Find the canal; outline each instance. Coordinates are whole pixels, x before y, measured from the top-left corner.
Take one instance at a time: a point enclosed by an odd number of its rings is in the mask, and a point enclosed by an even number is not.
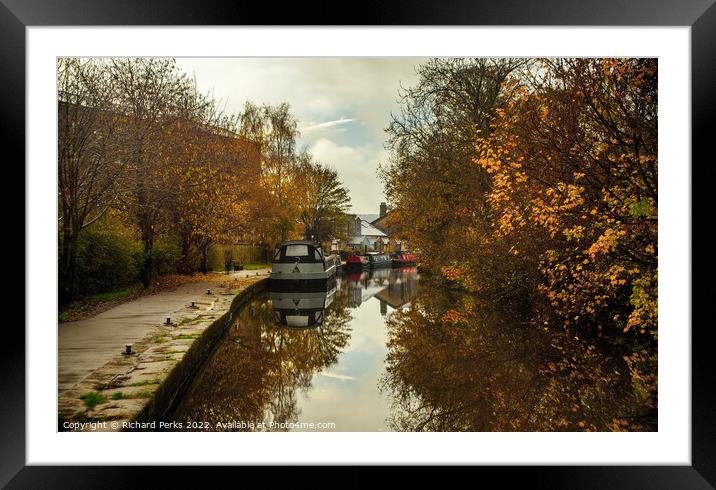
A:
[[[475,296],[448,287],[435,279],[419,275],[415,267],[343,274],[329,291],[317,293],[282,293],[268,291],[261,293],[233,316],[230,328],[194,380],[174,414],[174,421],[183,423],[184,430],[472,431],[555,431],[656,430],[655,400],[635,382],[630,366],[635,352],[600,338],[585,339],[562,330],[558,332],[483,304]]]

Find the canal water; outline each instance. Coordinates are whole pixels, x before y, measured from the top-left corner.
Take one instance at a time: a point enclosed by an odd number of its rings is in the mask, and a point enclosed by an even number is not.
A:
[[[620,347],[597,338],[587,340],[563,331],[557,333],[502,311],[495,311],[469,294],[451,289],[441,282],[419,275],[415,267],[343,274],[327,292],[311,293],[265,291],[234,315],[231,327],[198,374],[174,414],[174,421],[181,422],[184,430],[234,431],[241,430],[400,431],[517,431],[656,430],[655,400],[634,381],[630,357]]]

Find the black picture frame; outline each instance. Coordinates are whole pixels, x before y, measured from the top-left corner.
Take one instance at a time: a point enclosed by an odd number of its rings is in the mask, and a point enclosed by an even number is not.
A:
[[[103,2],[88,0],[0,0],[0,64],[1,136],[6,155],[15,155],[14,162],[25,161],[25,27],[35,26],[144,25],[349,25],[429,25],[466,25],[691,26],[692,110],[692,161],[699,159],[699,165],[691,165],[692,182],[709,180],[712,157],[706,157],[713,134],[716,105],[716,7],[713,0],[582,0],[578,2],[566,0],[503,0],[499,2],[459,0],[445,1],[405,0],[394,2],[369,1],[350,6],[326,2],[286,4],[277,9],[272,3],[239,1],[224,4],[210,1],[164,0],[118,0]],[[692,466],[592,466],[497,468],[480,468],[481,473],[499,473],[500,482],[526,481],[539,488],[713,488],[716,483],[716,419],[714,397],[716,379],[710,346],[710,323],[705,322],[692,329]],[[187,470],[177,469],[171,473],[162,468],[94,467],[83,468],[51,466],[26,466],[25,415],[25,336],[23,330],[5,325],[4,348],[0,357],[2,379],[0,388],[0,486],[7,484],[9,488],[42,488],[51,487],[94,488],[149,486],[160,479],[165,486],[171,478],[185,479]],[[5,241],[11,258],[26,257],[24,235],[25,217],[16,212],[3,214],[4,227],[17,231]],[[13,165],[8,157],[3,162],[4,177],[26,184],[23,165]],[[14,184],[18,197],[3,193],[5,209],[16,209],[18,200],[24,201],[24,186]],[[692,305],[705,304],[711,288],[693,288]],[[222,477],[233,468],[213,468],[212,480]],[[699,247],[692,234],[692,257]],[[19,260],[5,259],[19,268]],[[20,270],[14,270],[16,277],[25,277]],[[693,170],[698,170],[699,179],[693,179]],[[692,198],[692,209],[699,209]]]

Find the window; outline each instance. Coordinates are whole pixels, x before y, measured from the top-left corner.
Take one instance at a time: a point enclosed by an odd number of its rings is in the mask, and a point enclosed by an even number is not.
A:
[[[286,315],[286,320],[287,326],[298,327],[304,327],[308,326],[309,320],[309,316],[299,315]]]
[[[309,255],[308,245],[287,245],[285,255],[288,257],[305,256]]]

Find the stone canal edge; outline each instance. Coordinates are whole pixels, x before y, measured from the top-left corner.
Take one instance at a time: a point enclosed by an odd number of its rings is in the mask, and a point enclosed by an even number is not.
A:
[[[137,429],[148,423],[167,420],[202,365],[230,325],[232,315],[256,294],[266,289],[268,278],[262,278],[240,289],[232,288],[230,284],[211,293],[180,310],[170,324],[158,325],[154,331],[132,346],[132,354],[126,355],[119,346],[115,357],[71,388],[61,393],[58,400],[58,431],[120,431]]]

